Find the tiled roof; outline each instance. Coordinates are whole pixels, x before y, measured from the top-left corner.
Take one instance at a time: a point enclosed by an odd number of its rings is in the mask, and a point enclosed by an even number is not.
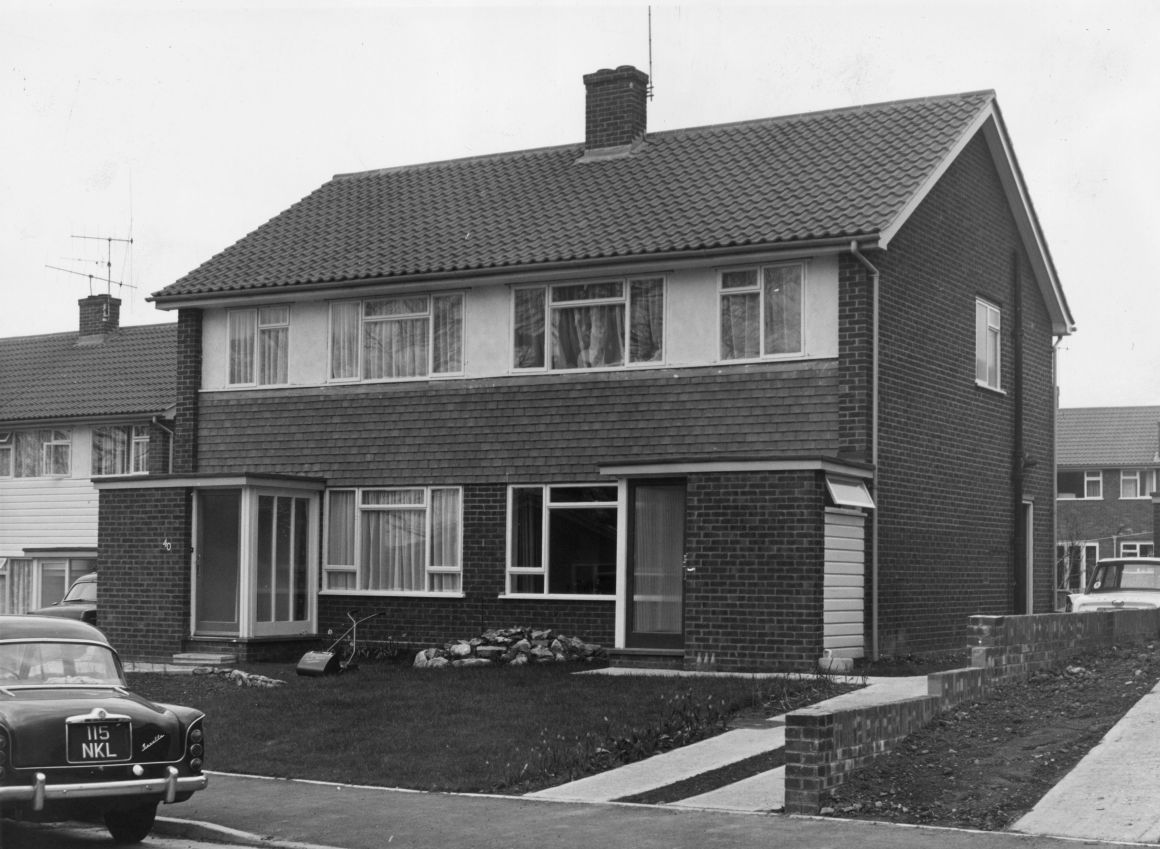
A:
[[[693,250],[741,248],[876,234],[895,221],[995,96],[986,91],[651,134],[630,155],[583,162],[584,146],[579,144],[338,176],[156,295],[158,300],[305,284],[521,268],[543,264],[637,257]]]
[[[67,418],[127,414],[158,413],[176,402],[176,324],[170,323],[120,328],[95,345],[96,336],[82,338],[75,332],[0,339],[0,423],[13,424],[23,420]]]
[[[1160,449],[1160,406],[1139,406],[1135,407],[1104,407],[1059,409],[1057,423],[1057,461],[1060,466],[1099,468],[1108,468],[1160,464],[1157,453]]]

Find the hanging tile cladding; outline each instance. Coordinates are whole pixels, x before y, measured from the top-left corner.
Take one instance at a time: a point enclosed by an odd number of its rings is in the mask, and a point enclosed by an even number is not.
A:
[[[202,394],[200,408],[200,471],[207,472],[251,471],[320,476],[333,486],[385,481],[408,484],[592,478],[603,461],[630,458],[710,458],[715,455],[808,456],[834,453],[837,442],[837,368],[833,360],[805,363],[518,377],[504,379],[416,382]]]

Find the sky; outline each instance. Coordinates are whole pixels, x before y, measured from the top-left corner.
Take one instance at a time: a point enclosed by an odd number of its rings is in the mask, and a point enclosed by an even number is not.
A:
[[[1060,403],[1064,407],[1160,404],[1160,281],[1153,276],[1160,221],[1160,3],[1155,0],[823,0],[753,3],[655,3],[650,7],[633,3],[399,4],[382,0],[239,2],[0,0],[0,337],[75,330],[78,298],[107,291],[122,299],[122,325],[176,320],[146,300],[337,174],[583,141],[584,73],[628,63],[653,74],[648,129],[656,131],[958,92],[993,89],[1078,329],[1059,343]]]

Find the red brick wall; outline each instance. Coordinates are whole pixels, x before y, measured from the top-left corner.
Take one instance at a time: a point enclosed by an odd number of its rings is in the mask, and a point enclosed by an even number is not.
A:
[[[968,615],[1014,613],[1017,521],[1021,493],[1017,493],[1016,414],[1022,408],[1025,449],[1035,463],[1018,488],[1035,498],[1036,512],[1034,604],[1037,611],[1052,610],[1053,516],[1053,441],[1052,338],[1048,318],[983,139],[975,139],[942,178],[888,248],[869,257],[881,270],[880,470],[877,489],[880,533],[880,650],[888,655],[961,647]],[[975,387],[975,297],[997,304],[1002,312],[1002,394]],[[1020,398],[1014,345],[1022,335],[1023,394]],[[1017,332],[1016,279],[1022,284],[1022,334]]]
[[[174,446],[172,468],[174,473],[189,473],[198,471],[199,392],[201,385],[202,355],[202,311],[193,309],[180,309],[178,319],[177,390]]]
[[[688,479],[686,548],[689,566],[695,569],[685,580],[686,664],[723,670],[811,669],[822,654],[822,599],[824,528],[824,500],[822,476],[817,472],[765,473],[694,475]]]
[[[146,489],[128,490],[106,489],[100,492],[98,541],[99,605],[100,626],[122,656],[134,659],[169,659],[182,649],[182,640],[189,632],[191,542],[187,491],[183,489]]]

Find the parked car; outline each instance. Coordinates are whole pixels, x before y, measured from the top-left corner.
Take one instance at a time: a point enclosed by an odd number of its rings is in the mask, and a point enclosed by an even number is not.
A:
[[[100,630],[82,622],[57,617],[0,615],[0,815],[36,821],[101,818],[116,842],[133,843],[143,840],[153,828],[158,803],[182,802],[208,785],[203,770],[205,745],[202,712],[192,708],[154,703],[129,691],[119,657]]]
[[[1143,609],[1160,607],[1160,558],[1116,558],[1099,560],[1084,592],[1069,595],[1066,609],[1076,612],[1086,612],[1100,610]]]
[[[60,601],[51,605],[28,612],[34,615],[55,616],[81,620],[92,625],[97,625],[97,572],[85,574],[76,579]]]

